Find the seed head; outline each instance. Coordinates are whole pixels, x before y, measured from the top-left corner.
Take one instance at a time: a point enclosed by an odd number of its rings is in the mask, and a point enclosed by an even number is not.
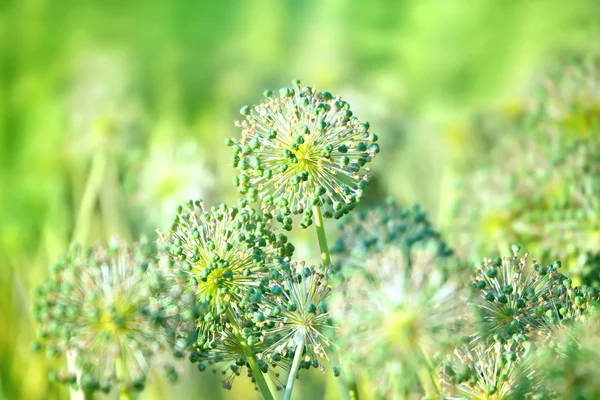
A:
[[[122,244],[117,244],[106,249],[100,247],[88,250],[74,245],[59,262],[52,267],[50,277],[36,290],[33,311],[38,325],[38,344],[34,347],[44,346],[48,355],[54,357],[66,356],[66,363],[61,370],[52,372],[50,378],[68,384],[73,384],[87,390],[101,390],[107,392],[115,385],[142,391],[151,368],[161,364],[162,359],[157,356],[166,352],[168,344],[159,324],[163,321],[164,315],[159,298],[165,287],[164,280],[156,272],[151,246],[128,247]],[[166,371],[171,379],[177,379],[176,371],[170,368]]]
[[[249,208],[229,208],[224,203],[207,211],[201,201],[189,201],[185,207],[179,207],[171,228],[165,233],[160,234],[159,242],[166,246],[166,254],[170,261],[167,265],[167,274],[170,278],[171,288],[171,306],[175,314],[182,313],[181,324],[173,329],[175,336],[189,338],[179,344],[188,344],[190,338],[195,338],[197,347],[201,349],[220,337],[226,321],[226,311],[240,302],[248,289],[258,287],[261,277],[293,253],[294,248],[287,240],[286,236],[277,234],[269,229],[268,221]]]
[[[461,328],[461,311],[463,307],[460,300],[458,285],[448,279],[442,268],[436,265],[438,257],[419,248],[413,248],[409,255],[400,247],[389,246],[380,252],[373,255],[362,264],[344,266],[343,272],[348,278],[336,297],[332,307],[339,320],[339,339],[345,359],[344,365],[351,368],[363,367],[375,383],[380,395],[386,398],[402,398],[403,394],[422,396],[425,392],[418,375],[429,368],[427,358],[454,342],[454,336]]]
[[[585,324],[569,325],[564,325],[559,328],[550,340],[546,340],[542,345],[529,355],[530,360],[543,379],[546,392],[552,394],[552,398],[594,398],[600,390],[600,377],[597,366],[597,361],[600,356],[600,322],[597,314],[591,316]]]
[[[540,265],[535,259],[529,265],[527,252],[519,258],[520,245],[513,245],[513,257],[485,259],[483,263],[479,263],[472,281],[473,295],[470,300],[479,316],[481,325],[479,331],[484,341],[506,339],[515,334],[533,335],[548,334],[554,330],[555,325],[573,321],[583,320],[585,311],[595,295],[581,288],[571,288],[571,281],[558,271],[562,263],[557,261],[550,265]]]
[[[270,361],[285,359],[292,360],[300,342],[303,356],[300,366],[307,369],[311,367],[325,370],[324,361],[330,358],[328,353],[337,348],[332,342],[335,327],[329,308],[331,289],[327,283],[327,278],[332,272],[329,268],[308,266],[303,262],[298,263],[282,263],[280,268],[269,276],[269,280],[254,293],[250,293],[243,303],[247,310],[247,318],[251,318],[260,329],[261,338],[268,346],[263,352],[263,359]]]
[[[254,107],[245,106],[240,110],[245,119],[235,123],[242,130],[240,139],[227,139],[226,143],[234,150],[232,165],[240,170],[240,174],[234,178],[234,183],[245,199],[252,203],[258,202],[262,210],[273,215],[288,231],[292,225],[292,215],[303,214],[300,227],[305,228],[313,223],[311,206],[324,206],[323,216],[339,218],[350,211],[360,199],[371,177],[370,170],[366,165],[379,151],[377,135],[369,132],[370,123],[361,121],[353,115],[348,103],[326,91],[319,92],[308,86],[300,87],[300,83],[296,80],[293,87],[281,89],[278,96],[269,91],[265,92],[266,102]]]
[[[339,224],[340,232],[338,240],[332,248],[332,252],[339,254],[341,259],[347,262],[365,259],[392,246],[404,249],[409,252],[413,249],[421,250],[426,248],[426,254],[441,258],[449,258],[453,252],[441,238],[440,234],[431,226],[426,213],[416,204],[410,208],[402,208],[396,205],[392,200],[388,200],[385,205],[350,215]]]

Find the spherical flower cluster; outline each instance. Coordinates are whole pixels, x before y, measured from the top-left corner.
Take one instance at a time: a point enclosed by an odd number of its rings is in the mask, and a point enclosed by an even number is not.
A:
[[[116,385],[122,390],[143,390],[150,369],[162,363],[160,355],[166,352],[168,345],[159,325],[164,319],[164,313],[159,299],[165,288],[165,281],[156,273],[155,262],[148,244],[135,249],[119,244],[106,249],[98,247],[90,250],[75,246],[56,264],[51,269],[51,276],[35,291],[34,314],[38,325],[38,342],[34,347],[44,346],[48,355],[54,357],[66,356],[67,361],[60,370],[51,372],[50,379],[77,386],[87,392],[98,390],[108,392]],[[178,374],[171,368],[167,368],[168,376],[175,380]]]
[[[308,86],[301,87],[299,81],[295,79],[293,87],[281,89],[278,96],[269,91],[265,92],[266,102],[254,107],[244,106],[241,110],[244,119],[235,123],[242,131],[240,139],[228,139],[226,143],[234,149],[233,166],[238,168],[241,173],[233,179],[239,191],[250,203],[259,202],[261,208],[282,223],[285,229],[291,229],[293,215],[302,214],[301,227],[305,228],[313,223],[312,206],[324,206],[323,216],[339,218],[350,211],[361,198],[363,191],[370,179],[370,168],[365,166],[379,151],[377,135],[369,132],[369,122],[363,122],[354,116],[348,103],[326,91],[319,92]]]
[[[414,248],[426,249],[428,254],[442,258],[450,257],[453,252],[441,238],[440,234],[432,227],[426,213],[417,204],[410,208],[402,208],[396,205],[389,199],[385,205],[353,214],[339,225],[340,231],[339,237],[332,249],[332,253],[337,253],[348,262],[352,260],[362,260],[385,249],[390,245],[406,250],[407,255]]]
[[[430,389],[433,370],[431,356],[453,342],[452,334],[460,330],[462,305],[457,284],[447,279],[442,267],[438,267],[436,254],[413,250],[409,253],[399,247],[389,246],[379,253],[371,256],[363,264],[345,267],[344,273],[348,278],[334,303],[333,308],[339,320],[340,345],[343,349],[345,365],[362,367],[376,384],[378,392],[385,398],[395,399],[406,395],[421,396]]]
[[[519,258],[520,247],[513,244],[513,257],[486,259],[480,263],[472,280],[474,292],[470,300],[478,314],[480,321],[479,333],[484,341],[506,339],[518,333],[527,335],[531,333],[538,335],[550,333],[558,323],[581,320],[593,294],[579,288],[571,288],[571,280],[557,271],[562,266],[560,261],[546,266],[538,264],[536,260],[528,264],[528,252]]]
[[[267,287],[263,291],[260,301],[250,306],[254,311],[248,316],[253,318],[261,328],[262,340],[269,342],[270,346],[263,352],[264,358],[268,360],[276,360],[282,357],[291,358],[299,351],[303,357],[299,367],[307,369],[311,367],[324,369],[323,361],[329,358],[328,352],[333,352],[336,346],[330,341],[334,333],[334,324],[329,307],[331,289],[328,283],[328,276],[332,271],[327,268],[313,266],[309,267],[303,262],[297,263],[283,263],[280,267],[278,273],[272,275]]]
[[[278,235],[267,227],[269,222],[249,208],[229,208],[224,203],[207,211],[201,201],[189,201],[185,207],[179,207],[171,228],[166,232],[160,234],[159,242],[167,246],[168,256],[171,260],[167,275],[177,283],[173,287],[171,307],[175,310],[182,309],[192,322],[201,316],[193,332],[186,332],[193,337],[197,335],[195,345],[201,349],[218,339],[227,319],[227,311],[242,299],[248,289],[258,286],[261,278],[286,257],[292,254],[294,249],[284,235]],[[190,328],[189,323],[184,323],[183,327],[175,328],[175,332],[179,331],[179,335],[187,333],[181,331]]]

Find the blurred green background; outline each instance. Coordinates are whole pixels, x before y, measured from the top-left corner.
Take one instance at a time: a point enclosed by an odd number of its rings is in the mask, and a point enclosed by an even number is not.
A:
[[[464,128],[472,115],[488,108],[513,104],[536,73],[564,53],[593,51],[600,38],[598,4],[594,1],[457,1],[246,1],[193,2],[189,1],[84,1],[0,0],[0,399],[66,399],[66,391],[46,383],[46,359],[28,350],[35,333],[29,311],[30,291],[45,278],[47,266],[63,253],[72,239],[91,245],[114,236],[130,239],[162,227],[176,205],[190,198],[204,198],[208,203],[235,202],[229,151],[223,144],[224,138],[239,135],[233,124],[242,105],[260,101],[262,90],[288,85],[293,77],[345,98],[360,118],[369,120],[374,131],[380,135],[383,151],[373,165],[376,181],[367,194],[367,204],[391,195],[403,203],[420,202],[443,231],[449,227],[449,196],[454,176],[465,172],[474,158],[483,156],[477,133]],[[230,393],[221,390],[218,378],[195,371],[184,362],[186,373],[175,387],[155,379],[141,398],[245,398],[252,388],[239,378]],[[338,398],[337,387],[318,373],[299,382],[296,398]],[[316,239],[304,232],[293,232],[300,255],[311,259]]]

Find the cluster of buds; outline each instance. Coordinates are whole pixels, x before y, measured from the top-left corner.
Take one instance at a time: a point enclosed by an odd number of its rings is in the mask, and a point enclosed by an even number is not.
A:
[[[45,348],[48,356],[52,358],[66,357],[61,369],[50,371],[50,380],[64,382],[87,392],[99,390],[109,392],[115,385],[120,389],[142,390],[151,369],[164,363],[167,359],[169,346],[161,326],[164,322],[165,312],[160,299],[166,288],[166,282],[157,271],[153,247],[148,244],[130,247],[120,244],[105,248],[85,249],[74,245],[65,256],[50,269],[50,276],[35,292],[33,311],[39,326],[35,348]],[[177,379],[177,372],[165,364],[168,377],[173,380]]]
[[[324,218],[340,218],[355,207],[371,177],[370,170],[367,165],[380,150],[377,142],[377,135],[369,132],[370,124],[362,121],[354,116],[348,103],[326,91],[320,92],[308,86],[300,87],[300,80],[294,80],[293,87],[282,88],[277,95],[269,90],[264,93],[266,102],[254,107],[244,106],[240,111],[244,119],[235,123],[241,130],[241,138],[228,138],[226,142],[234,151],[232,165],[239,169],[241,173],[233,179],[238,191],[251,203],[258,203],[263,211],[270,214],[288,230],[292,229],[293,215],[302,215],[299,227],[306,228],[312,224],[314,218],[312,206],[324,207]]]
[[[407,210],[390,204],[350,217],[340,225],[340,235],[335,248],[345,280],[334,296],[333,309],[339,324],[338,341],[344,348],[344,368],[353,370],[361,365],[375,384],[379,394],[386,398],[395,398],[401,394],[421,397],[431,384],[432,376],[431,357],[453,343],[453,334],[460,331],[461,317],[460,284],[449,275],[454,265],[454,257],[437,232],[431,226],[424,212],[417,205]]]

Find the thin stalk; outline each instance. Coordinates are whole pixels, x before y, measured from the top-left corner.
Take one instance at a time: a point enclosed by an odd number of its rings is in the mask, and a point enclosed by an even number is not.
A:
[[[331,261],[329,249],[326,235],[323,223],[323,219],[320,208],[319,206],[313,206],[313,212],[315,219],[315,223],[317,234],[321,255],[321,259],[325,267],[331,265]]]
[[[296,376],[299,368],[303,350],[304,350],[304,338],[302,338],[298,344],[295,353],[293,361],[287,382],[284,395],[283,400],[290,400],[294,384],[296,380]]]
[[[359,396],[358,389],[356,381],[356,379],[353,373],[349,372],[345,374],[345,379],[348,391],[349,397],[350,400],[359,400]]]
[[[124,364],[120,356],[115,361],[115,371],[119,388],[119,400],[131,400],[130,392],[124,383],[125,381],[124,377],[126,373]]]
[[[107,156],[101,151],[93,157],[85,188],[80,203],[75,226],[75,230],[73,236],[73,241],[81,244],[85,244],[88,238],[94,207],[103,182],[107,164]]]
[[[241,336],[239,327],[230,309],[227,309],[226,314],[231,325],[235,335],[241,346],[252,371],[255,382],[262,396],[266,400],[275,400],[269,388],[269,386],[263,374],[258,365],[256,357],[251,348]]]
[[[331,258],[326,233],[324,227],[322,214],[319,206],[313,206],[313,212],[315,220],[315,223],[321,256],[322,261],[325,267],[331,265]],[[355,376],[349,372],[344,374],[344,378],[350,400],[359,400],[359,395]]]
[[[427,365],[426,372],[427,376],[430,381],[430,386],[431,384],[436,391],[437,395],[438,394],[442,393],[441,388],[437,380],[433,374],[432,371],[436,370],[435,369],[434,365],[424,348],[421,342],[419,346],[420,351]]]

